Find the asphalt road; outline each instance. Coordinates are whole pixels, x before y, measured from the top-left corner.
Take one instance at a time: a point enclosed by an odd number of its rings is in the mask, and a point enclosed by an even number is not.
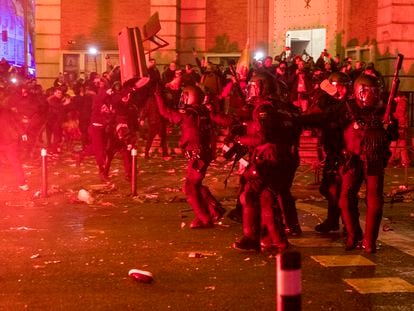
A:
[[[0,165],[0,310],[275,310],[276,285],[276,267],[274,254],[235,251],[230,245],[241,235],[241,225],[225,218],[221,224],[209,229],[193,230],[188,227],[193,215],[181,191],[185,161],[178,155],[168,162],[156,157],[148,161],[139,158],[138,197],[130,197],[130,185],[124,180],[121,161],[117,158],[112,168],[111,185],[100,185],[93,159],[88,158],[80,168],[71,156],[67,155],[55,160],[49,159],[48,198],[37,197],[40,189],[40,167],[36,161],[26,168],[31,189],[27,192],[16,191],[8,166]],[[395,197],[397,202],[391,204],[390,193],[400,188],[404,179],[404,170],[388,168],[386,182],[386,201],[380,238],[380,248],[375,255],[367,255],[361,250],[344,252],[341,232],[324,235],[314,233],[313,228],[326,214],[326,203],[319,194],[311,171],[300,167],[293,190],[297,200],[304,235],[290,239],[292,250],[301,253],[302,310],[414,310],[414,208],[412,191]],[[206,182],[228,211],[234,207],[237,190],[237,176],[231,176],[227,189],[222,185],[231,163],[217,162],[209,170]],[[128,276],[128,271],[134,268],[152,272],[154,281],[149,284],[139,282]],[[89,191],[94,201],[91,205],[78,201],[77,196],[80,189]],[[414,186],[413,171],[410,167],[408,187]],[[361,199],[362,221],[365,208]]]

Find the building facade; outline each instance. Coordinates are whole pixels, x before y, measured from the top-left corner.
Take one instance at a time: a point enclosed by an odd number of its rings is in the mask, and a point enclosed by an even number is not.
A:
[[[206,54],[223,55],[238,55],[248,42],[252,53],[260,49],[266,54],[274,56],[280,53],[285,46],[290,46],[295,53],[305,52],[317,58],[325,47],[333,55],[338,54],[343,58],[349,56],[356,60],[362,60],[375,63],[377,68],[386,75],[392,75],[395,57],[398,52],[406,55],[402,72],[401,88],[408,90],[412,84],[414,52],[410,47],[414,33],[414,0],[295,0],[126,0],[122,1],[106,0],[36,0],[36,53],[37,75],[41,84],[48,85],[62,72],[70,72],[77,76],[94,71],[101,72],[107,70],[108,65],[118,63],[117,36],[123,27],[142,27],[153,13],[158,12],[162,28],[158,35],[170,44],[166,47],[156,51],[151,55],[160,64],[167,64],[176,58],[181,64],[194,63],[192,52],[194,48],[201,56]],[[93,46],[97,48],[97,54],[91,54],[87,51]],[[144,46],[149,48],[152,43],[145,42]]]
[[[34,53],[35,53],[33,44],[34,38],[34,0],[17,1],[15,0],[0,0],[0,25],[1,29],[0,52],[0,59],[5,58],[10,64],[20,66],[26,65],[32,70],[35,66]],[[25,62],[25,55],[27,60]]]

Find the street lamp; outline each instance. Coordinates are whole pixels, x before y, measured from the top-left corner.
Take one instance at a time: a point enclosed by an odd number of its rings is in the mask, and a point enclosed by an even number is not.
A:
[[[89,54],[93,55],[94,59],[95,67],[95,72],[98,72],[97,58],[98,50],[96,47],[89,47],[88,52]]]
[[[254,56],[254,59],[257,61],[262,60],[264,57],[264,53],[261,51],[257,51]]]
[[[89,50],[88,48],[89,54],[96,55],[97,55],[98,51],[99,50],[95,47],[90,47]]]

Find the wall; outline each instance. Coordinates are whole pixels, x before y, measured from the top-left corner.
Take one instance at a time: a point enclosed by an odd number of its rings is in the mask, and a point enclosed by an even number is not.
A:
[[[36,58],[37,78],[43,87],[50,87],[59,74],[59,66],[61,54],[60,52],[61,18],[61,0],[36,0],[35,19],[35,30],[36,36],[35,40],[36,48]]]
[[[223,52],[239,52],[244,48],[247,39],[248,19],[248,0],[234,0],[230,1],[214,0],[207,0],[208,2],[206,17],[206,51]]]
[[[397,53],[402,53],[404,57],[403,67],[400,73],[402,75],[401,80],[400,89],[406,91],[414,91],[414,51],[412,47],[414,42],[414,2],[410,0],[378,0],[378,26],[376,30],[378,57],[378,68],[384,73],[389,76],[393,75],[395,63],[395,57]],[[391,78],[387,78],[388,85],[391,83]]]
[[[62,49],[86,49],[90,45],[95,45],[101,50],[117,50],[117,36],[123,27],[133,27],[137,26],[141,27],[147,21],[150,16],[150,0],[124,0],[120,1],[112,0],[62,0],[61,11],[62,24],[61,45]]]
[[[272,32],[274,37],[271,47],[271,51],[272,55],[280,54],[285,44],[287,30],[298,30],[320,28],[327,28],[326,48],[333,54],[336,49],[336,42],[338,27],[337,11],[338,11],[338,0],[314,1],[310,1],[308,7],[305,1],[274,0],[274,18],[273,23],[274,27]]]
[[[36,5],[36,41],[38,72],[43,80],[58,76],[61,50],[86,50],[89,44],[96,44],[101,50],[117,50],[117,34],[125,26],[142,26],[154,12],[159,12],[162,28],[159,34],[170,45],[152,54],[162,64],[167,64],[177,56],[180,63],[194,62],[191,51],[193,46],[200,54],[207,52],[219,52],[224,53],[241,52],[249,37],[251,50],[260,45],[267,46],[269,55],[279,55],[285,44],[287,30],[326,28],[326,47],[332,54],[337,53],[343,55],[346,48],[368,44],[373,52],[374,58],[384,72],[392,72],[393,59],[397,51],[405,54],[404,73],[410,73],[414,54],[411,47],[414,35],[414,6],[411,0],[314,0],[310,1],[270,0],[127,0],[120,1],[109,0],[37,0]]]
[[[378,14],[377,8],[378,6],[378,1],[374,0],[365,1],[357,0],[351,0],[348,18],[344,31],[347,33],[347,38],[343,45],[348,46],[356,46],[367,45],[375,43],[376,37],[376,33]]]
[[[247,17],[248,0],[227,1],[211,0],[201,0],[127,0],[123,1],[93,0],[38,0],[37,5],[39,13],[38,23],[42,29],[36,57],[42,64],[39,74],[41,80],[50,83],[58,76],[62,51],[69,52],[85,51],[91,46],[97,47],[99,51],[117,50],[117,35],[123,27],[142,27],[153,13],[158,12],[162,28],[158,35],[169,43],[168,46],[152,53],[151,57],[155,57],[160,65],[167,64],[177,57],[180,63],[195,63],[192,54],[193,46],[201,55],[207,51],[224,52],[240,52],[246,43],[247,33]],[[155,46],[147,42],[143,45],[148,49]]]

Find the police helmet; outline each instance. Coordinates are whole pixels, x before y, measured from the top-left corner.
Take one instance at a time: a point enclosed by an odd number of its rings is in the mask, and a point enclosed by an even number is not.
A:
[[[199,105],[203,102],[204,98],[204,94],[202,90],[199,87],[195,86],[189,86],[191,85],[184,87],[181,93],[180,100],[178,105],[179,109],[185,109],[186,106],[194,106]]]
[[[335,89],[334,94],[330,94],[333,96],[338,99],[343,99],[348,95],[346,94],[351,93],[351,89],[352,81],[350,77],[346,74],[342,72],[333,72],[328,78],[329,84],[333,86],[334,86]],[[329,89],[326,93],[330,93]]]
[[[329,82],[333,85],[348,85],[351,83],[351,79],[346,73],[340,72],[335,72],[331,74],[330,75],[328,78]]]
[[[257,73],[252,76],[252,77],[248,83],[247,90],[247,101],[249,101],[253,100],[257,98],[264,98],[269,97],[272,93],[270,77],[267,75],[263,73]]]
[[[357,103],[361,108],[368,107],[373,107],[379,103],[380,99],[380,89],[381,85],[379,79],[373,76],[362,74],[355,80],[354,85],[354,93],[355,99]]]

